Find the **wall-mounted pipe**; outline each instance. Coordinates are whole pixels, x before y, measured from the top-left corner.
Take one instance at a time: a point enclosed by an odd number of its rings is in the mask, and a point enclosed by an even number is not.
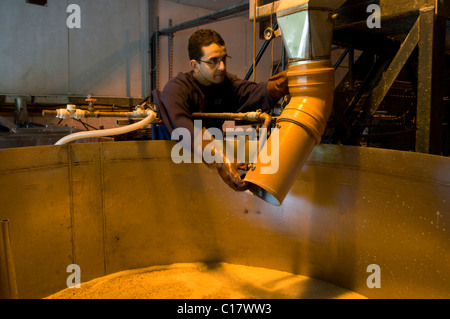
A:
[[[70,118],[74,118],[78,119],[83,118],[89,118],[110,117],[126,117],[128,112],[107,112],[93,111],[95,112],[84,111],[82,114],[81,112],[79,116],[68,116],[64,117],[61,119]],[[59,118],[61,118],[60,114],[62,113],[57,110],[43,110],[42,112],[42,116],[53,116]]]
[[[0,269],[3,273],[0,274],[0,291],[1,293],[0,298],[9,299],[18,299],[18,291],[15,270],[14,259],[13,255],[10,235],[9,222],[8,220],[0,220],[2,240],[3,244],[1,248]]]
[[[116,135],[125,134],[142,128],[153,122],[157,117],[155,112],[149,109],[145,111],[147,112],[148,116],[142,120],[136,123],[127,126],[110,129],[93,131],[83,132],[78,132],[64,137],[55,143],[55,145],[61,145],[66,144],[73,141],[85,138],[100,137],[112,136]]]
[[[334,71],[329,60],[291,65],[287,73],[291,98],[290,102],[277,120],[277,126],[271,136],[278,133],[278,139],[269,138],[264,146],[266,150],[264,154],[267,154],[267,150],[278,150],[278,156],[271,156],[275,161],[278,157],[278,171],[274,174],[263,174],[264,168],[271,163],[262,162],[258,157],[257,162],[253,165],[254,169],[249,171],[244,179],[251,184],[250,192],[275,205],[281,205],[287,194],[313,149],[320,141],[326,127],[327,121],[331,113],[334,88]],[[279,143],[273,146],[272,143]]]
[[[262,128],[270,128],[273,118],[269,114],[258,111],[253,112],[241,113],[193,113],[192,116],[193,118],[204,119],[211,119],[211,118],[227,120],[235,120],[240,119],[238,120],[258,121],[263,122]]]
[[[76,108],[76,106],[68,103],[67,108],[65,108],[54,110],[43,110],[42,113],[43,116],[54,116],[61,119],[68,119],[72,118],[76,119],[87,118],[112,117],[142,118],[144,118],[148,115],[145,109],[138,106],[135,111],[131,112],[117,112],[97,111],[85,110]]]

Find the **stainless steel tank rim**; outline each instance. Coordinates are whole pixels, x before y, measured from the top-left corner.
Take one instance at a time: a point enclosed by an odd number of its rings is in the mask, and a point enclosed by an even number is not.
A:
[[[442,164],[447,162],[450,168],[450,158],[437,155],[388,149],[383,149],[372,147],[349,146],[325,144],[320,143],[316,146],[310,157],[306,162],[307,165],[323,166],[327,166],[339,168],[343,168],[356,170],[403,178],[413,179],[418,182],[425,181],[431,181],[434,183],[445,186],[450,186],[450,172],[447,177],[443,174],[434,174],[434,179],[427,175],[423,176],[411,175],[411,172],[424,172],[424,166],[419,164],[416,165],[417,159],[424,160],[434,160]],[[398,169],[390,169],[386,167],[392,163],[386,163],[386,166],[381,166],[380,168],[375,168],[372,166],[369,168],[365,168],[363,163],[359,162],[354,164],[349,163],[348,160],[353,160],[355,159],[348,158],[339,162],[327,162],[317,161],[317,155],[326,148],[329,151],[336,151],[336,153],[331,155],[338,157],[339,148],[345,148],[350,150],[361,151],[358,153],[376,152],[379,157],[388,156],[390,161],[394,160],[392,155],[397,155],[407,157],[411,157],[410,162],[413,168],[406,170],[405,167]],[[397,160],[401,161],[404,160],[400,158]]]
[[[409,172],[424,172],[424,165],[416,164],[418,159],[421,161],[428,160],[436,161],[439,166],[448,161],[450,166],[450,158],[436,155],[388,149],[383,149],[372,147],[348,146],[319,143],[314,149],[310,156],[306,161],[305,165],[309,165],[339,167],[382,174],[392,176],[412,178],[418,181],[428,181],[445,186],[450,185],[450,173],[446,177],[444,172],[441,174],[434,174],[432,179],[430,176],[411,176]],[[400,161],[404,160],[400,157],[406,157],[413,167],[409,170],[387,168],[388,163],[384,166],[365,168],[364,163],[359,161],[355,162],[355,158],[345,158],[344,160],[334,161],[331,159],[339,157],[341,150],[347,152],[350,150],[359,155],[362,154],[375,152],[380,157],[389,157],[389,161],[393,161],[393,156]],[[162,141],[139,141],[127,142],[122,141],[120,142],[91,142],[79,144],[69,144],[62,146],[43,145],[41,146],[31,146],[24,148],[19,148],[1,149],[0,154],[5,151],[5,153],[24,150],[44,150],[48,148],[60,147],[67,148],[69,151],[74,148],[82,147],[82,145],[96,145],[108,147],[110,145],[118,145],[118,143],[157,143]],[[32,162],[30,166],[17,168],[12,170],[2,170],[0,164],[0,175],[10,174],[11,172],[22,171],[38,170],[42,168],[61,167],[67,167],[72,164],[68,162],[53,164],[42,166],[33,166]],[[109,162],[119,162],[149,160],[164,160],[170,157],[170,151],[167,155],[149,156],[144,156],[140,158],[135,157],[116,159],[101,159]],[[200,165],[202,164],[190,163],[189,165]],[[176,143],[175,141],[165,141],[163,142]],[[329,158],[324,160],[324,156]]]

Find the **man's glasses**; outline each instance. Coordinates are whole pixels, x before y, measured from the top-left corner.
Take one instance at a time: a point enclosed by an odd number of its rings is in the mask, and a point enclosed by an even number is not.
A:
[[[199,62],[203,62],[207,64],[212,68],[216,68],[219,64],[221,62],[223,62],[225,65],[230,58],[231,60],[231,56],[227,55],[223,56],[225,57],[219,58],[214,58],[207,60],[209,61],[198,60]]]

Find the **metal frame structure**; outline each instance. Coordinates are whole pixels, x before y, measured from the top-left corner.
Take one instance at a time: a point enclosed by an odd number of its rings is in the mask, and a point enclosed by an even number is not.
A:
[[[357,144],[363,131],[385,98],[402,69],[413,60],[417,65],[417,78],[411,80],[415,88],[417,97],[415,137],[415,151],[440,155],[445,155],[450,141],[446,141],[446,123],[445,96],[450,93],[445,91],[446,84],[445,71],[445,35],[446,21],[450,15],[450,7],[448,3],[433,0],[411,1],[394,1],[380,0],[375,2],[381,8],[381,29],[369,29],[366,20],[370,14],[366,12],[367,6],[375,1],[349,1],[337,10],[340,18],[336,23],[334,42],[348,48],[363,50],[361,61],[367,58],[367,53],[375,53],[377,61],[366,61],[367,73],[361,85],[348,105],[344,105],[344,111],[337,120],[344,132],[337,130],[334,137],[347,144]],[[351,59],[349,76],[343,80],[352,83],[354,79],[354,71],[358,64]],[[338,109],[343,106],[334,105]]]
[[[411,69],[412,59],[417,66],[415,78],[411,80],[416,93],[415,136],[415,151],[441,155],[447,155],[449,141],[444,130],[449,130],[446,120],[445,97],[449,93],[445,91],[446,84],[445,71],[445,35],[446,21],[450,15],[450,4],[435,0],[422,0],[412,3],[406,0],[392,1],[388,0],[368,1],[348,0],[337,12],[339,17],[335,24],[333,43],[347,49],[335,65],[336,69],[348,54],[350,61],[348,74],[337,88],[338,90],[348,83],[352,87],[359,71],[362,83],[354,93],[349,103],[345,105],[338,105],[339,101],[335,101],[335,122],[337,126],[331,140],[350,145],[358,145],[364,130],[379,108],[404,66]],[[152,90],[158,87],[159,57],[159,39],[161,35],[169,37],[169,75],[172,76],[173,44],[173,36],[175,32],[232,17],[233,15],[249,10],[250,18],[252,13],[249,9],[253,4],[253,0],[208,15],[159,30],[159,19],[151,41],[152,62],[151,66]],[[381,10],[381,28],[370,29],[366,23],[370,13],[366,11],[370,4],[377,4]],[[258,5],[258,18],[262,15],[273,14],[273,4]],[[364,52],[355,62],[353,54],[356,49]],[[270,38],[263,46],[257,56],[262,56]],[[252,73],[252,68],[246,76],[247,80]]]

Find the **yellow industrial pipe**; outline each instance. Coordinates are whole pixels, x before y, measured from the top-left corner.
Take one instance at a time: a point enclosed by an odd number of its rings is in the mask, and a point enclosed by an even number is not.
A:
[[[334,83],[334,70],[331,66],[330,60],[333,29],[333,24],[337,16],[334,12],[346,0],[280,0],[276,15],[283,38],[283,42],[289,57],[289,65],[287,74],[291,100],[277,120],[277,125],[265,143],[252,167],[243,180],[250,185],[249,190],[256,195],[275,205],[281,205],[283,201],[312,151],[315,145],[319,144],[327,125],[327,121],[331,113],[333,101]],[[270,164],[267,160],[268,149],[278,154],[270,154]],[[268,163],[271,168],[267,169]]]
[[[321,137],[326,129],[327,121],[331,113],[333,102],[334,80],[334,70],[331,66],[331,60],[323,60],[292,65],[288,69],[287,73],[291,100],[277,120],[277,126],[264,146],[263,154],[267,154],[267,150],[277,151],[279,156],[271,156],[272,160],[278,159],[278,171],[272,174],[265,174],[264,169],[268,164],[259,157],[245,177],[245,181],[249,183],[251,192],[274,205],[281,205],[307,159],[315,146],[320,143]],[[279,145],[271,145],[275,142]],[[274,162],[269,164],[273,166]]]

